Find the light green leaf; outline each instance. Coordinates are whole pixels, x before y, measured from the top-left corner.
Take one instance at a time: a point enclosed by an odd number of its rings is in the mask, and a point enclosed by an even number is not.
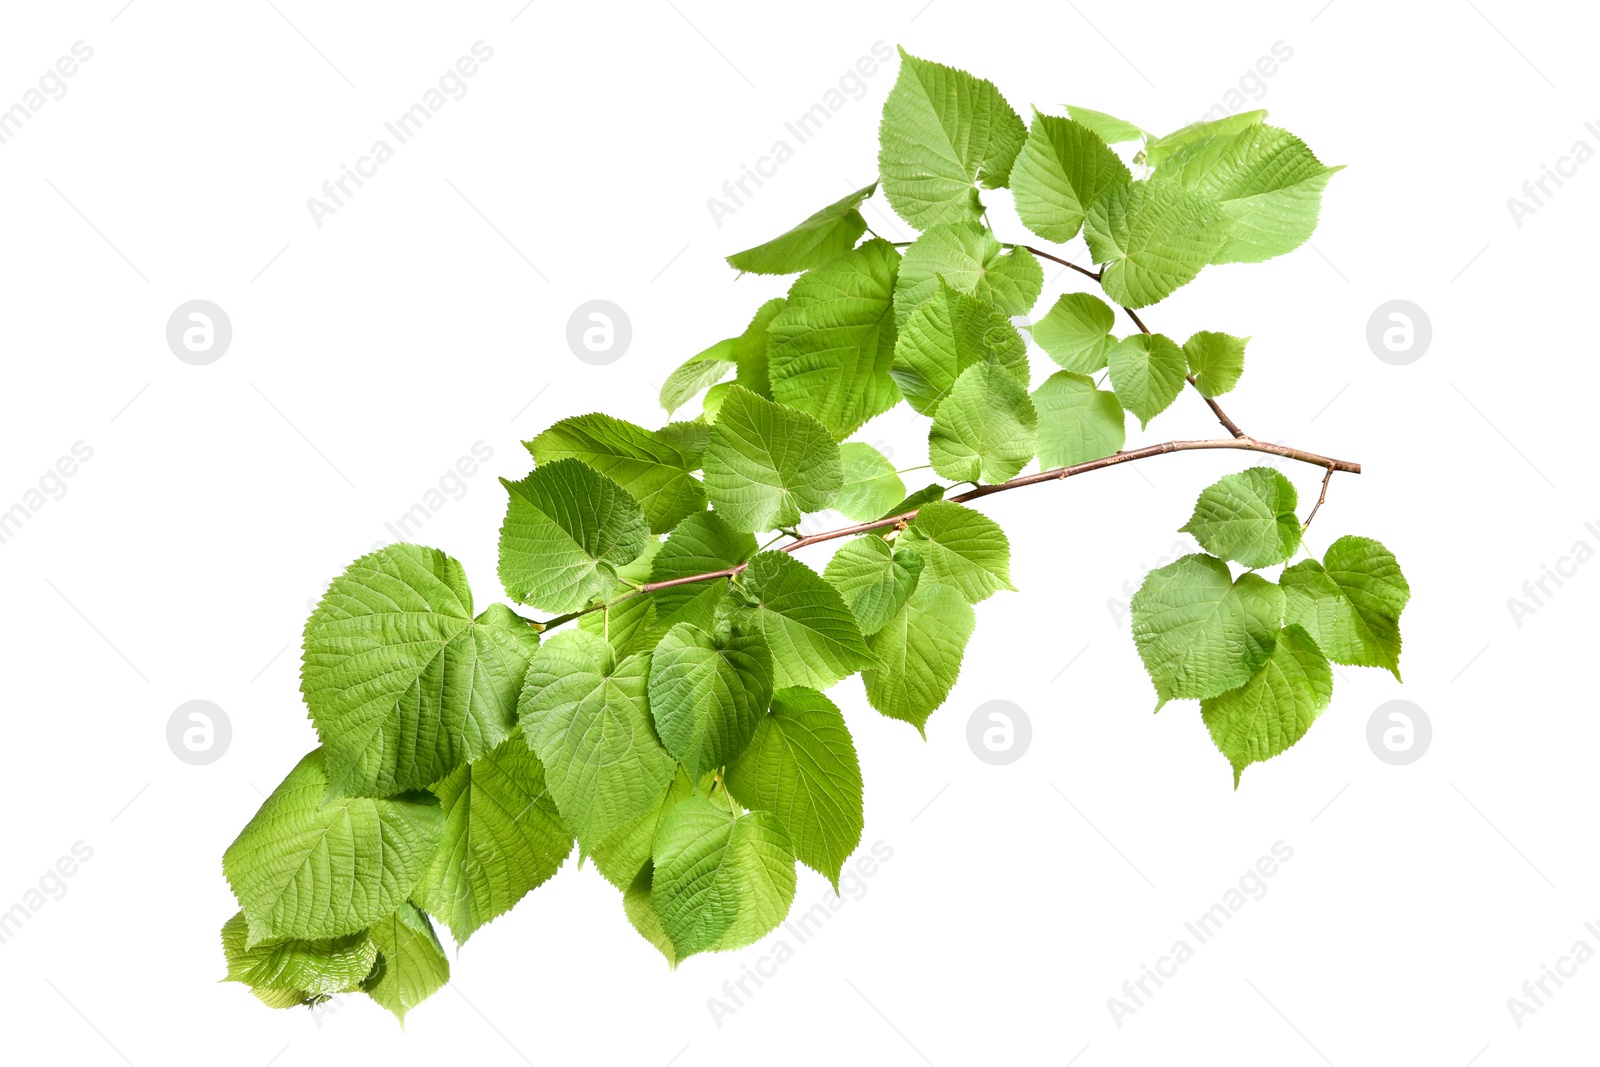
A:
[[[1331,544],[1321,562],[1306,560],[1285,569],[1279,580],[1287,597],[1287,622],[1303,626],[1320,648],[1332,661],[1347,665],[1384,667],[1400,679],[1398,663],[1401,650],[1399,617],[1410,597],[1410,588],[1393,554],[1377,541],[1361,537],[1345,536]]]
[[[890,373],[913,410],[931,417],[963,371],[979,362],[993,361],[1007,368],[1026,388],[1029,372],[1025,343],[1006,315],[987,301],[968,295],[940,280],[935,293],[920,303],[899,332]]]
[[[1150,135],[1145,130],[1134,124],[1099,111],[1068,105],[1067,110],[1073,120],[1093,130],[1108,144],[1116,144],[1149,139]]]
[[[510,597],[518,602],[556,613],[572,611],[613,590],[615,569],[627,564],[645,550],[650,533],[640,506],[614,481],[578,460],[565,459],[541,466],[519,482],[500,479],[509,492],[508,510],[499,537],[499,576]]]
[[[850,250],[867,228],[858,208],[877,189],[875,181],[811,215],[790,230],[768,242],[727,257],[729,264],[743,272],[759,274],[788,274],[813,269]]]
[[[889,203],[903,219],[922,230],[944,222],[977,218],[982,209],[973,182],[980,179],[987,188],[1003,187],[1026,135],[1023,123],[992,83],[953,68],[914,57],[901,50],[902,65],[896,82],[886,99],[880,131],[879,171]]]
[[[943,703],[958,677],[965,646],[975,626],[975,614],[965,595],[957,588],[936,583],[927,572],[902,610],[868,640],[881,665],[862,673],[869,704],[888,717],[912,723],[923,735],[928,716]]]
[[[902,609],[916,587],[923,565],[922,556],[910,545],[894,550],[880,535],[869,533],[848,541],[831,557],[823,577],[835,587],[854,614],[862,634],[870,635],[880,629]]]
[[[699,391],[722,381],[728,371],[738,367],[738,382],[758,394],[770,397],[767,369],[768,328],[787,303],[782,297],[764,302],[741,335],[720,341],[692,357],[669,376],[661,391],[661,406],[670,413],[687,403]],[[714,411],[708,391],[705,408]]]
[[[768,355],[773,399],[816,416],[838,440],[847,436],[869,419],[897,404],[900,395],[888,372],[895,348],[894,292],[901,257],[889,243],[875,239],[803,274],[791,287],[785,309],[771,322]]]
[[[765,400],[738,386],[731,389],[720,411],[704,458],[705,489],[719,515],[734,529],[750,533],[798,524],[804,513],[830,507],[843,483],[838,447],[826,427],[811,414]]]
[[[1223,477],[1201,492],[1190,520],[1179,531],[1191,533],[1203,548],[1217,557],[1236,561],[1251,569],[1269,566],[1288,560],[1300,545],[1302,527],[1296,515],[1297,495],[1294,485],[1282,474],[1268,467],[1257,467]]]
[[[374,1001],[395,1015],[403,1025],[406,1013],[448,983],[449,977],[449,962],[428,918],[410,902],[406,902],[391,916],[373,925],[372,936],[380,955],[378,968],[361,987]]]
[[[1116,340],[1110,336],[1115,320],[1114,311],[1095,296],[1084,293],[1067,293],[1060,296],[1050,310],[1031,327],[1032,338],[1063,369],[1081,374],[1092,374],[1105,367],[1110,350],[1115,346]]]
[[[1031,231],[1052,242],[1063,243],[1075,237],[1082,227],[1088,206],[1109,186],[1131,182],[1131,173],[1094,129],[1075,121],[1042,114],[1035,110],[1030,133],[1014,167],[1011,182],[1018,217]]]
[[[473,619],[471,593],[461,564],[435,549],[398,543],[356,560],[332,584],[305,625],[301,688],[323,744],[332,791],[381,797],[431,785],[459,764],[483,754],[500,742],[515,723],[515,695],[536,638],[511,612],[485,613],[485,623]]]
[[[906,498],[878,518],[887,518],[901,516],[916,510],[927,502],[942,499],[947,487],[938,483],[930,483],[921,489],[909,494]]]
[[[630,594],[624,589],[619,588],[617,595],[620,599],[612,606],[580,616],[576,623],[579,628],[607,640],[618,661],[631,655],[650,652],[668,627],[658,617],[656,604],[651,596]]]
[[[1060,370],[1046,380],[1031,396],[1038,420],[1037,450],[1041,470],[1071,466],[1112,455],[1121,449],[1125,442],[1125,415],[1116,394],[1096,389],[1091,377]]]
[[[1200,331],[1190,336],[1183,347],[1190,373],[1202,395],[1213,397],[1225,394],[1236,385],[1243,371],[1246,345],[1249,339],[1208,331]]]
[[[651,657],[636,655],[619,661],[600,637],[580,630],[557,634],[546,642],[529,665],[519,706],[523,734],[544,767],[546,783],[564,822],[587,852],[655,805],[672,779],[676,763],[656,737],[645,692]]]
[[[749,533],[733,530],[715,511],[690,516],[669,536],[654,562],[650,581],[658,582],[685,578],[731,568],[749,559],[757,551],[757,541]],[[679,622],[691,622],[703,629],[712,627],[717,605],[727,596],[727,580],[708,580],[664,589],[648,595],[655,604],[658,623],[664,629]]]
[[[1146,145],[1145,160],[1146,165],[1161,171],[1162,177],[1166,175],[1165,164],[1180,148],[1213,137],[1235,134],[1261,124],[1269,112],[1263,109],[1245,112],[1215,120],[1192,123],[1174,132],[1152,140]]]
[[[958,481],[1000,483],[1016,475],[1035,455],[1037,417],[1026,387],[1012,372],[987,360],[965,369],[938,408],[929,433],[929,458],[934,471],[943,477]]]
[[[905,496],[905,487],[893,465],[885,456],[870,444],[852,441],[840,444],[843,484],[834,507],[848,518],[862,522],[877,518]]]
[[[931,501],[921,506],[915,519],[899,537],[900,543],[915,550],[925,561],[923,580],[957,588],[971,603],[978,603],[999,590],[1014,590],[1009,577],[1009,541],[999,525],[982,513],[949,501]]]
[[[643,812],[616,830],[589,851],[588,855],[597,869],[612,885],[625,892],[629,890],[642,870],[649,865],[653,844],[661,817],[680,799],[696,792],[694,782],[680,765],[667,789]]]
[[[728,950],[751,944],[777,927],[792,904],[796,880],[792,845],[776,815],[761,810],[739,816],[698,794],[679,801],[664,815],[655,841],[652,898],[662,929],[673,944],[679,961],[702,951]]]
[[[1150,573],[1131,601],[1133,634],[1140,656],[1156,687],[1162,705],[1171,698],[1207,699],[1243,685],[1272,653],[1285,606],[1282,590],[1251,572],[1234,581],[1226,563],[1206,554],[1190,554]]]
[[[705,510],[705,495],[698,481],[688,473],[698,466],[684,452],[652,431],[623,420],[599,413],[563,419],[526,444],[538,465],[545,466],[567,458],[578,459],[613,480],[640,504],[653,534],[665,532],[690,513]]]
[[[419,792],[387,798],[330,797],[321,748],[308,753],[276,788],[224,854],[223,868],[248,922],[247,947],[269,940],[338,938],[361,931],[397,910],[422,874],[440,840],[445,818],[436,798]]]
[[[412,893],[413,899],[448,925],[457,944],[464,944],[473,932],[513,907],[524,895],[553,876],[572,849],[573,840],[546,785],[544,769],[518,730],[490,753],[458,769],[433,788],[445,813],[445,827],[440,847]]]
[[[697,394],[721,382],[736,365],[733,361],[694,357],[671,372],[663,384],[660,393],[660,405],[670,414],[686,404]]]
[[[664,956],[670,968],[675,968],[679,961],[676,949],[662,924],[653,900],[652,886],[654,874],[654,864],[647,859],[635,878],[625,889],[623,900],[624,911],[630,923],[638,933]]]
[[[773,654],[760,633],[745,633],[738,629],[722,637],[686,623],[678,623],[662,639],[652,657],[649,681],[649,702],[659,736],[666,750],[682,762],[692,778],[727,764],[748,745],[771,698],[773,687]]]
[[[1121,405],[1141,420],[1141,428],[1168,407],[1181,392],[1186,381],[1187,365],[1183,350],[1162,334],[1136,334],[1121,340],[1112,350],[1108,359],[1110,382]]]
[[[754,556],[743,575],[744,592],[755,602],[752,607],[740,611],[737,617],[744,626],[763,636],[771,651],[774,687],[807,686],[821,690],[874,663],[851,610],[834,587],[806,565],[785,552],[770,551]]]
[[[1279,755],[1300,739],[1332,699],[1333,679],[1329,662],[1305,630],[1292,624],[1279,632],[1272,655],[1243,686],[1202,702],[1202,717],[1218,749],[1230,760],[1236,790],[1244,767]]]
[[[325,996],[358,988],[377,962],[378,950],[367,930],[337,938],[313,940],[273,940],[249,946],[249,925],[242,911],[235,914],[222,928],[222,940],[227,971],[224,981],[241,982],[257,990],[298,990],[308,996]]]
[[[1212,263],[1261,262],[1296,249],[1309,238],[1317,223],[1323,191],[1330,177],[1340,168],[1323,166],[1301,139],[1277,127],[1255,125],[1242,132],[1197,140],[1175,151],[1162,171],[1193,191],[1218,203],[1228,227],[1228,238],[1212,259]]]
[[[862,778],[854,744],[840,709],[821,693],[801,686],[776,690],[771,708],[746,751],[729,767],[725,781],[729,792],[747,808],[772,812],[784,826],[799,861],[826,876],[837,890],[842,865],[859,843],[864,823]]]
[[[1188,191],[1175,181],[1151,180],[1110,187],[1091,205],[1083,233],[1094,261],[1103,265],[1101,284],[1107,294],[1124,307],[1137,308],[1156,303],[1193,279],[1227,241],[1228,227],[1220,208],[1208,198]]]
[[[927,231],[905,251],[894,296],[896,323],[904,324],[918,306],[938,293],[941,280],[954,288],[995,306],[1006,316],[1028,313],[1042,292],[1043,271],[1034,255],[1025,248],[1004,249],[992,233],[973,221],[938,225]]]

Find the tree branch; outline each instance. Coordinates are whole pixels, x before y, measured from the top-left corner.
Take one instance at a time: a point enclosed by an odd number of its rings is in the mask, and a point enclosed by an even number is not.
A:
[[[1077,264],[1028,245],[1010,244],[1003,244],[1002,247],[1013,248],[1020,248],[1028,251],[1037,257],[1046,259],[1079,272],[1097,281],[1101,281],[1101,273],[1083,267]]]
[[[1325,501],[1329,484],[1335,471],[1334,467],[1330,465],[1322,481],[1319,497],[1307,518],[1302,525],[1303,530],[1308,527]]]

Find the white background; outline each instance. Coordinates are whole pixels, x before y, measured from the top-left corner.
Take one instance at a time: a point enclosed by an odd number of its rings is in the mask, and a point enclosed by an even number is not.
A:
[[[1600,564],[1585,565],[1518,627],[1505,602],[1580,539],[1600,549],[1591,428],[1599,373],[1588,319],[1600,163],[1584,166],[1518,227],[1505,201],[1595,130],[1594,17],[1573,4],[1451,3],[1109,4],[822,3],[797,8],[687,0],[620,5],[212,3],[6,5],[0,41],[0,107],[12,105],[79,39],[94,55],[0,151],[5,390],[0,432],[0,509],[16,504],[78,440],[94,453],[0,550],[9,816],[0,861],[0,910],[20,901],[78,840],[94,853],[0,950],[0,1036],[8,1061],[102,1064],[436,1062],[456,1052],[476,1063],[1014,1063],[1533,1064],[1592,1058],[1600,962],[1583,967],[1518,1028],[1505,1003],[1600,920],[1594,813],[1593,622]],[[1247,771],[1237,793],[1191,702],[1151,715],[1152,690],[1114,606],[1175,545],[1197,490],[1252,458],[1231,453],[1170,456],[984,502],[1011,535],[1017,592],[984,602],[959,683],[922,740],[868,708],[856,680],[838,688],[867,777],[865,845],[882,840],[894,855],[768,983],[717,1025],[706,1005],[781,938],[667,971],[595,871],[570,866],[454,957],[452,986],[414,1012],[406,1029],[359,995],[322,1014],[268,1011],[222,974],[217,930],[234,909],[219,855],[315,737],[298,696],[296,647],[309,600],[480,440],[494,455],[417,535],[464,560],[481,605],[494,601],[500,476],[530,468],[519,442],[562,416],[598,409],[657,426],[654,388],[685,357],[741,327],[786,280],[735,276],[719,257],[767,238],[872,177],[886,66],[719,228],[705,202],[761,155],[878,40],[993,78],[1019,111],[1083,103],[1166,131],[1215,106],[1281,40],[1293,56],[1250,88],[1278,121],[1337,164],[1314,245],[1266,265],[1215,267],[1146,317],[1155,331],[1250,334],[1249,370],[1225,406],[1249,433],[1364,463],[1363,475],[1337,477],[1310,541],[1359,532],[1391,546],[1410,580],[1402,686],[1381,671],[1341,668],[1332,707],[1290,754]],[[494,57],[320,229],[305,206],[480,39]],[[1294,850],[1266,888],[1119,1028],[1106,1003],[1159,957],[1278,840]],[[1010,767],[980,763],[964,740],[970,711],[991,698],[1015,701],[1032,718],[1032,748]],[[1366,722],[1378,704],[1403,696],[1427,711],[1435,738],[1418,763],[1390,767],[1367,748]],[[172,309],[202,297],[231,316],[233,345],[209,367],[180,363],[163,335]],[[567,316],[597,297],[626,309],[634,338],[619,362],[591,367],[567,349]],[[1410,366],[1379,362],[1364,339],[1372,309],[1400,297],[1427,310],[1434,341]],[[225,708],[234,736],[219,762],[190,767],[167,749],[168,715],[197,697]],[[1192,393],[1129,444],[1221,432]],[[925,430],[900,412],[863,431],[914,465]],[[1001,237],[1025,240],[1005,193],[985,194]],[[868,221],[891,239],[911,235],[875,200]],[[802,868],[798,903],[823,899],[826,882]],[[1084,280],[1047,270],[1046,302]],[[1308,504],[1319,472],[1286,464]]]

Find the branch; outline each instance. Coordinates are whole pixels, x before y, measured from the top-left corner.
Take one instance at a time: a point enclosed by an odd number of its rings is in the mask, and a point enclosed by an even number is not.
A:
[[[1307,518],[1302,525],[1302,530],[1307,529],[1325,501],[1329,484],[1335,471],[1334,467],[1330,465],[1322,481],[1319,497]]]
[[[1097,281],[1101,280],[1101,273],[1083,267],[1077,264],[1028,245],[1012,244],[1003,244],[1002,247],[1013,248],[1020,248],[1028,251],[1037,257],[1046,259],[1079,272]]]

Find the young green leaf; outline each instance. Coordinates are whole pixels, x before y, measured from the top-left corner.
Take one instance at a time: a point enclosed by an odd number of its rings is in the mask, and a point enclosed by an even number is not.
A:
[[[1131,602],[1133,634],[1139,654],[1157,690],[1162,705],[1172,698],[1208,699],[1245,684],[1273,652],[1284,609],[1284,594],[1278,587],[1250,572],[1233,581],[1226,563],[1206,554],[1191,554],[1149,573]]]
[[[1202,395],[1213,397],[1225,394],[1236,385],[1243,371],[1245,350],[1249,338],[1241,338],[1222,333],[1201,331],[1190,336],[1183,347],[1190,373]]]
[[[729,370],[737,368],[739,382],[758,394],[770,397],[770,386],[767,381],[767,354],[769,324],[785,307],[786,302],[782,297],[764,302],[741,335],[720,341],[692,357],[670,374],[660,393],[661,406],[671,414],[702,390],[721,382]]]
[[[1216,746],[1228,758],[1233,768],[1235,790],[1246,766],[1272,758],[1295,744],[1332,700],[1333,675],[1328,660],[1303,628],[1292,624],[1278,632],[1273,653],[1243,686],[1202,701],[1202,716]]]
[[[1221,210],[1212,200],[1188,191],[1175,181],[1153,180],[1110,186],[1090,207],[1083,232],[1094,262],[1103,264],[1101,283],[1106,293],[1124,307],[1137,308],[1158,302],[1195,278],[1227,241],[1228,226]]]
[[[620,419],[597,413],[563,419],[525,444],[541,467],[569,458],[577,459],[617,482],[640,506],[649,522],[651,532],[658,534],[669,530],[690,513],[705,510],[705,495],[699,482],[689,473],[699,465],[676,446],[654,432]]]
[[[333,792],[381,796],[427,787],[467,760],[479,757],[501,741],[514,724],[516,692],[536,639],[520,619],[514,629],[500,613],[485,613],[486,623],[473,618],[471,593],[461,564],[435,549],[397,543],[356,560],[331,585],[305,626],[301,689],[324,747],[325,765]]]
[[[1192,123],[1174,132],[1149,141],[1146,147],[1145,160],[1146,165],[1159,171],[1162,177],[1166,176],[1165,163],[1183,147],[1213,137],[1235,134],[1261,124],[1269,112],[1263,109],[1240,113],[1215,120]]]
[[[980,179],[987,188],[1003,187],[1027,135],[1022,121],[992,83],[953,68],[911,56],[902,49],[900,73],[885,102],[880,130],[879,173],[892,208],[911,225],[925,230],[940,223],[978,218],[982,208],[972,183]]]
[[[1093,130],[1108,144],[1112,145],[1150,139],[1150,134],[1138,126],[1100,111],[1069,105],[1067,108],[1069,116],[1075,121]]]
[[[222,941],[227,970],[225,981],[244,983],[256,990],[297,990],[308,996],[326,996],[358,988],[377,962],[378,950],[367,930],[337,938],[313,940],[275,940],[249,945],[249,925],[242,911],[235,914],[222,928]]]
[[[1088,206],[1107,188],[1132,181],[1130,171],[1092,128],[1075,121],[1042,114],[1035,110],[1029,135],[1013,169],[1011,183],[1018,217],[1031,231],[1053,242],[1064,243],[1076,236],[1082,227]]]
[[[1191,533],[1203,548],[1219,558],[1234,560],[1252,569],[1269,566],[1288,560],[1300,546],[1302,527],[1296,515],[1297,494],[1294,486],[1285,476],[1272,468],[1257,467],[1223,477],[1200,494],[1191,518],[1179,531]]]
[[[445,813],[443,839],[426,872],[411,893],[414,900],[446,923],[458,945],[466,943],[471,934],[515,905],[522,897],[554,875],[573,848],[573,838],[546,786],[544,769],[519,732],[514,732],[491,752],[459,768],[433,788]]]
[[[1162,334],[1135,334],[1120,341],[1112,350],[1108,359],[1110,381],[1117,397],[1124,408],[1140,419],[1142,427],[1172,404],[1181,392],[1186,381],[1187,365],[1183,350]]]
[[[395,1015],[403,1026],[406,1013],[445,985],[449,979],[449,961],[427,916],[408,901],[402,904],[393,915],[373,925],[372,937],[379,950],[379,966],[362,985],[362,990],[378,1004]]]
[[[980,362],[993,361],[1007,368],[1026,388],[1029,372],[1025,343],[1006,315],[992,304],[959,291],[940,278],[936,292],[918,305],[898,334],[891,374],[911,408],[931,418],[962,372]]]
[[[1060,296],[1048,312],[1030,328],[1035,342],[1063,369],[1080,374],[1093,374],[1106,366],[1107,357],[1117,341],[1109,335],[1115,323],[1115,314],[1111,308],[1095,296],[1084,293],[1067,293]]]
[[[854,614],[862,634],[871,636],[899,612],[914,591],[923,568],[922,556],[909,545],[894,550],[881,536],[869,533],[848,541],[831,557],[823,577],[835,587]]]
[[[840,444],[843,479],[843,485],[833,507],[848,518],[862,522],[877,518],[905,496],[905,487],[892,463],[873,446],[864,442],[851,441]]]
[[[519,482],[500,479],[509,492],[508,508],[499,538],[499,576],[509,596],[518,602],[556,613],[572,611],[613,590],[615,569],[633,561],[647,546],[650,531],[638,503],[611,479],[577,459],[563,459],[540,467]]]
[[[840,709],[823,694],[807,687],[781,688],[774,693],[770,712],[762,721],[749,747],[727,770],[726,785],[730,794],[747,808],[772,812],[786,829],[798,860],[827,877],[837,890],[842,865],[859,843],[864,823],[862,778],[854,744]]]
[[[546,783],[564,822],[587,852],[656,804],[672,779],[676,762],[656,738],[646,694],[650,657],[637,655],[618,661],[603,638],[580,630],[562,633],[545,642],[528,667],[519,705],[522,733],[544,768]]]
[[[650,660],[649,702],[659,736],[666,750],[682,762],[692,778],[727,764],[747,746],[771,698],[773,687],[773,654],[761,634],[735,631],[720,637],[684,622],[667,631]]]
[[[663,817],[653,852],[652,902],[679,961],[701,951],[718,951],[747,946],[776,928],[790,908],[797,880],[792,845],[778,818],[768,811],[754,811],[740,817],[703,796],[691,796],[677,802]]]
[[[819,210],[782,235],[765,243],[727,257],[728,264],[743,272],[761,274],[788,274],[813,269],[850,250],[867,228],[858,208],[877,189],[875,182]]]
[[[965,647],[975,625],[975,613],[962,590],[936,583],[926,572],[902,610],[868,640],[881,665],[861,673],[869,703],[886,716],[913,724],[925,737],[925,723],[932,712],[942,705],[958,678]]]
[[[719,515],[734,529],[750,533],[798,524],[804,513],[830,507],[843,483],[838,447],[826,427],[813,416],[790,407],[765,400],[737,386],[730,391],[720,411],[704,459],[705,489]]]
[[[1067,371],[1057,371],[1031,395],[1038,421],[1037,448],[1041,470],[1065,467],[1112,455],[1121,449],[1125,442],[1125,414],[1116,394],[1096,389],[1092,378]]]
[[[813,570],[787,553],[771,551],[754,556],[743,575],[744,592],[754,603],[736,613],[736,618],[748,629],[763,636],[772,654],[774,687],[807,686],[824,689],[875,662],[859,630],[857,620],[836,589]]]
[[[1376,540],[1346,535],[1329,546],[1321,563],[1308,559],[1285,569],[1279,580],[1287,597],[1287,622],[1303,626],[1324,653],[1337,664],[1383,667],[1400,679],[1398,662],[1401,649],[1399,617],[1410,597],[1410,588],[1393,554]]]
[[[991,304],[1008,316],[1026,314],[1038,299],[1043,285],[1043,271],[1037,259],[1025,248],[1004,249],[991,232],[975,222],[947,223],[929,229],[908,248],[901,263],[894,299],[896,322],[903,325],[918,306],[938,293],[942,282]]]
[[[929,455],[932,468],[941,476],[955,481],[999,483],[1014,477],[1035,455],[1037,417],[1026,387],[1012,372],[988,360],[965,369],[938,408],[929,433]]]
[[[388,798],[330,797],[321,748],[308,753],[276,788],[224,854],[223,867],[248,923],[247,947],[282,939],[320,940],[358,933],[397,910],[421,876],[441,838],[444,816],[435,796],[412,792]]]
[[[945,501],[931,501],[921,506],[915,519],[900,536],[901,544],[913,548],[924,560],[923,581],[941,584],[957,589],[972,603],[978,603],[999,590],[1015,590],[1009,579],[1009,541],[997,523],[986,515],[956,503]]]
[[[773,399],[816,416],[837,439],[843,439],[869,419],[898,403],[899,393],[889,374],[895,346],[894,294],[901,257],[889,243],[875,239],[803,274],[791,287],[785,309],[771,322],[768,356]]]

